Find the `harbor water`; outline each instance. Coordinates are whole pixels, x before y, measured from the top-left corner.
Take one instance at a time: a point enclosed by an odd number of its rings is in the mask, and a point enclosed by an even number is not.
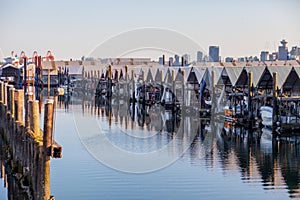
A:
[[[57,199],[162,199],[279,199],[300,198],[300,178],[299,169],[300,165],[299,144],[295,139],[288,139],[277,141],[272,139],[267,129],[251,131],[236,127],[232,129],[224,127],[224,123],[213,123],[209,121],[194,120],[194,116],[189,116],[188,119],[178,118],[173,113],[153,108],[146,108],[145,119],[137,106],[133,107],[123,105],[116,107],[112,105],[97,104],[93,98],[83,99],[72,97],[59,99],[56,105],[54,139],[63,146],[63,159],[51,159],[51,193]],[[168,150],[159,160],[162,164],[155,166],[155,159],[139,163],[137,159],[132,162],[131,157],[121,156],[110,150],[103,142],[103,138],[116,148],[134,155],[148,155],[168,146]],[[8,199],[7,190],[1,186],[0,191],[0,199]],[[160,128],[154,120],[162,121]],[[164,163],[160,160],[169,160]],[[196,133],[189,131],[195,129]]]

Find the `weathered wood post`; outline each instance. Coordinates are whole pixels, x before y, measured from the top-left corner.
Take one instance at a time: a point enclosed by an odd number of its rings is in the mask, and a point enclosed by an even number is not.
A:
[[[0,81],[0,102],[3,102],[3,88],[4,82]]]
[[[253,83],[252,72],[251,70],[249,73],[248,71],[248,116],[250,128],[252,128],[253,124],[253,113],[252,98],[252,87]]]
[[[14,118],[15,116],[15,112],[14,99],[15,89],[12,85],[12,88],[11,86],[9,90],[10,96],[10,103],[9,101],[10,105],[10,109],[11,117]]]
[[[29,107],[30,123],[30,129],[35,135],[36,136],[40,137],[42,136],[40,131],[40,127],[39,112],[39,101],[37,100],[30,100],[29,103]]]
[[[175,72],[173,69],[171,73],[172,77],[172,93],[173,93],[172,97],[173,109],[175,109],[176,103],[176,99],[175,84]]]
[[[125,65],[125,87],[127,88],[124,88],[125,94],[126,99],[129,99],[127,98],[128,96],[128,67],[129,66]]]
[[[217,109],[217,104],[215,94],[215,71],[213,70],[211,71],[212,85],[212,98],[211,96],[212,104],[211,115],[213,119],[215,113]]]
[[[4,87],[3,100],[3,104],[6,105],[7,105],[7,96],[9,95],[7,93],[8,89],[7,91],[8,83],[4,83]]]
[[[28,102],[32,100],[33,100],[33,94],[32,92],[28,92],[27,94],[26,92],[25,101],[26,99],[25,104],[25,128],[28,129],[30,124],[29,123],[30,118],[29,113],[28,104],[29,106]]]
[[[135,112],[135,100],[136,102],[135,97],[135,85],[134,74],[134,70],[131,70],[131,74],[132,86],[132,110],[133,108],[132,113],[133,113],[132,116],[133,121],[132,119],[131,121],[131,126],[132,130],[134,126]]]
[[[184,79],[185,75],[185,71],[183,69],[182,72],[182,104],[184,108],[186,104],[185,103],[185,80]]]
[[[146,86],[145,83],[146,85],[145,80],[145,73],[143,69],[142,71],[142,80],[143,94],[143,103],[145,103],[146,97]]]
[[[278,103],[277,99],[278,95],[278,81],[277,72],[273,72],[273,127],[272,125],[273,129],[273,133],[274,135],[277,126],[278,118]]]
[[[23,121],[23,117],[24,101],[24,92],[21,88],[21,90],[16,90],[15,93],[15,115],[16,115],[15,117],[16,121],[20,121],[19,122]]]
[[[44,125],[43,144],[43,172],[42,170],[44,186],[43,195],[43,199],[45,200],[49,200],[50,198],[50,161],[51,151],[52,141],[53,121],[53,111],[54,103],[52,99],[47,99],[45,104],[44,119]]]
[[[108,70],[108,81],[107,79],[108,83],[108,86],[107,97],[111,97],[112,93],[112,67],[113,66],[109,65]]]
[[[160,96],[162,102],[163,99],[162,99],[165,86],[164,85],[164,74],[162,70],[161,71],[161,88],[162,88]]]
[[[134,74],[134,70],[131,71],[132,86],[132,102],[135,103],[135,87]]]

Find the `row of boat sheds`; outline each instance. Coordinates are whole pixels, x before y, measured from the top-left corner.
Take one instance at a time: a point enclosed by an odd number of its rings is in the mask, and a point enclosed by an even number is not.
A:
[[[278,131],[299,131],[300,127],[300,64],[297,60],[286,61],[231,63],[218,62],[216,63],[198,63],[185,66],[164,66],[154,62],[143,63],[117,64],[106,65],[93,62],[77,61],[42,61],[40,68],[41,74],[50,76],[54,80],[62,74],[67,74],[71,77],[67,83],[73,82],[76,87],[82,92],[88,95],[86,91],[91,91],[89,95],[93,94],[99,97],[125,98],[129,97],[132,103],[137,102],[150,105],[157,104],[163,105],[166,109],[170,109],[184,113],[197,113],[201,117],[209,115],[213,115],[217,117],[221,116],[230,123],[251,126],[258,123]],[[2,80],[6,70],[2,67]]]
[[[275,133],[284,132],[299,132],[300,128],[300,67],[298,61],[294,66],[290,64],[285,64],[281,65],[233,66],[193,65],[176,67],[172,66],[150,65],[128,66],[109,66],[101,69],[100,73],[83,70],[85,78],[96,79],[98,83],[96,90],[96,96],[109,96],[121,98],[129,95],[132,102],[137,102],[148,105],[159,104],[165,106],[166,109],[170,109],[184,113],[199,114],[199,117],[206,117],[213,114],[215,118],[226,121],[232,125],[238,124],[252,127],[258,124],[273,129]]]

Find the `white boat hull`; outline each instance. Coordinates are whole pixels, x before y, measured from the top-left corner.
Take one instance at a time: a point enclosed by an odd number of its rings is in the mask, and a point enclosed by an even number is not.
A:
[[[268,106],[262,106],[260,109],[262,121],[262,124],[265,126],[272,126],[273,124],[273,119],[272,121],[273,113],[273,108]]]

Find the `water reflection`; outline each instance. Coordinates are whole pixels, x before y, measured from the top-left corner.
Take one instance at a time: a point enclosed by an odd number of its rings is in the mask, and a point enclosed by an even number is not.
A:
[[[136,133],[142,138],[135,137],[135,142],[126,140],[128,144],[136,144],[135,148],[138,146],[143,146],[138,150],[145,149],[148,151],[154,150],[153,146],[158,147],[170,142],[176,135],[176,139],[180,139],[182,143],[177,143],[173,148],[180,148],[183,143],[192,140],[189,150],[183,155],[190,157],[191,164],[194,165],[198,160],[205,159],[209,169],[216,161],[220,162],[223,171],[232,170],[240,173],[241,179],[245,184],[251,184],[253,182],[260,182],[264,190],[287,190],[291,198],[300,198],[300,191],[299,187],[300,177],[299,163],[300,165],[299,150],[300,150],[298,138],[292,138],[277,140],[272,139],[270,130],[266,129],[250,131],[242,127],[237,127],[229,126],[225,123],[218,123],[205,119],[196,119],[190,116],[182,118],[178,113],[162,109],[160,106],[149,106],[138,104],[129,104],[125,101],[120,103],[120,100],[110,100],[104,97],[96,100],[90,99],[81,100],[82,112],[85,114],[95,115],[106,118],[111,126],[119,125],[129,130],[139,130],[160,132],[155,139],[142,136],[142,132]],[[109,138],[123,148],[122,144],[126,139],[123,132],[115,132]],[[195,132],[191,132],[191,127],[197,127]],[[144,140],[142,143],[141,138]]]

